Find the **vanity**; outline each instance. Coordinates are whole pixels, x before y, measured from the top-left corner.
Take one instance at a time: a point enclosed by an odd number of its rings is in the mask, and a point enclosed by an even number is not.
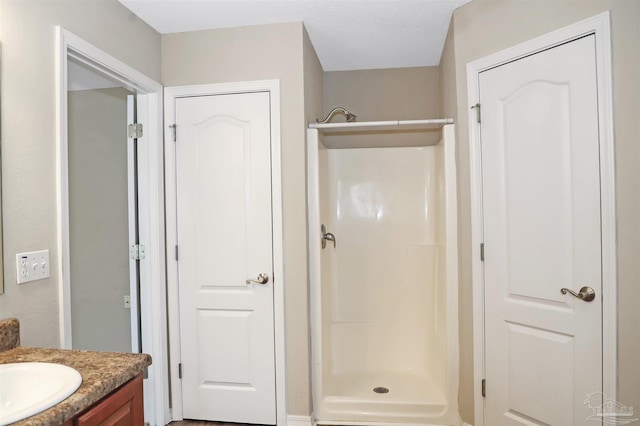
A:
[[[143,416],[142,371],[151,364],[151,357],[146,354],[122,353],[23,347],[19,345],[19,335],[6,329],[14,329],[19,333],[17,320],[0,320],[0,364],[40,362],[66,365],[78,371],[82,377],[82,382],[77,390],[61,402],[43,411],[13,423],[12,426],[51,426],[55,425],[74,426],[91,426],[103,424],[123,424],[140,426],[144,424]]]

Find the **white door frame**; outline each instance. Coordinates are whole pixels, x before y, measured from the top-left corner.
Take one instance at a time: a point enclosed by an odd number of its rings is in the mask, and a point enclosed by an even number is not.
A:
[[[481,383],[484,378],[484,288],[483,265],[480,259],[480,245],[483,239],[482,183],[480,127],[476,121],[476,111],[471,109],[479,100],[478,73],[590,34],[595,34],[600,152],[600,167],[602,235],[603,383],[603,393],[615,400],[617,396],[617,304],[615,171],[613,119],[610,15],[608,11],[579,22],[474,61],[467,63],[467,86],[468,90],[471,198],[472,240],[472,263],[474,358],[474,414],[476,426],[484,426],[484,399],[481,393]]]
[[[273,278],[274,300],[275,359],[276,377],[276,413],[277,425],[287,425],[287,410],[285,356],[285,335],[284,274],[282,188],[280,120],[280,80],[255,81],[172,87],[165,88],[164,97],[165,124],[166,194],[166,233],[167,252],[171,254],[177,244],[176,213],[177,198],[176,187],[175,148],[172,131],[169,125],[175,123],[175,99],[183,97],[232,94],[252,92],[270,92],[271,151],[273,227],[273,250],[274,274]],[[177,262],[174,255],[167,262],[168,308],[171,368],[170,377],[172,391],[172,420],[182,420],[182,405],[181,382],[178,376],[178,365],[181,361],[180,348],[178,279]]]
[[[140,262],[141,294],[141,314],[142,342],[144,350],[152,356],[154,362],[148,369],[148,377],[145,381],[145,420],[151,424],[163,426],[169,422],[169,391],[167,373],[167,349],[165,278],[164,207],[162,132],[162,86],[156,82],[79,37],[57,25],[56,30],[56,120],[57,166],[58,260],[60,339],[63,348],[71,348],[70,279],[68,165],[67,90],[67,61],[69,57],[73,58],[118,82],[121,86],[139,94],[138,115],[140,121],[145,123],[144,134],[145,143],[139,143],[139,183],[140,239],[146,247],[146,258]]]

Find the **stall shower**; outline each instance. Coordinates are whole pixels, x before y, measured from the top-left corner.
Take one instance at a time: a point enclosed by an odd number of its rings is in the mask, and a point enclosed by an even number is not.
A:
[[[443,125],[440,143],[430,146],[404,146],[391,142],[385,147],[329,148],[323,143],[326,132],[339,128],[342,136],[356,130],[421,123],[396,121],[371,123],[311,124],[308,132],[309,248],[311,275],[311,306],[314,416],[318,424],[409,424],[460,425],[457,404],[458,382],[456,189],[455,175],[454,125]],[[438,121],[423,120],[423,124],[433,127]]]

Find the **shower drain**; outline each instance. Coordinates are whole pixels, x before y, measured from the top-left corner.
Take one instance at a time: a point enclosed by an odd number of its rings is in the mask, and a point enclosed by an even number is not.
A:
[[[384,394],[389,393],[389,388],[385,387],[376,387],[372,389],[374,392],[380,394]]]

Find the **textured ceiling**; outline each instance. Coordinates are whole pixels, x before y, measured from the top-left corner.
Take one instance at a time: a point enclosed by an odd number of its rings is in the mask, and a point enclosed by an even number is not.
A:
[[[323,67],[327,71],[412,67],[438,65],[452,11],[471,0],[118,0],[125,6],[155,29],[161,34],[243,26],[303,21]]]

